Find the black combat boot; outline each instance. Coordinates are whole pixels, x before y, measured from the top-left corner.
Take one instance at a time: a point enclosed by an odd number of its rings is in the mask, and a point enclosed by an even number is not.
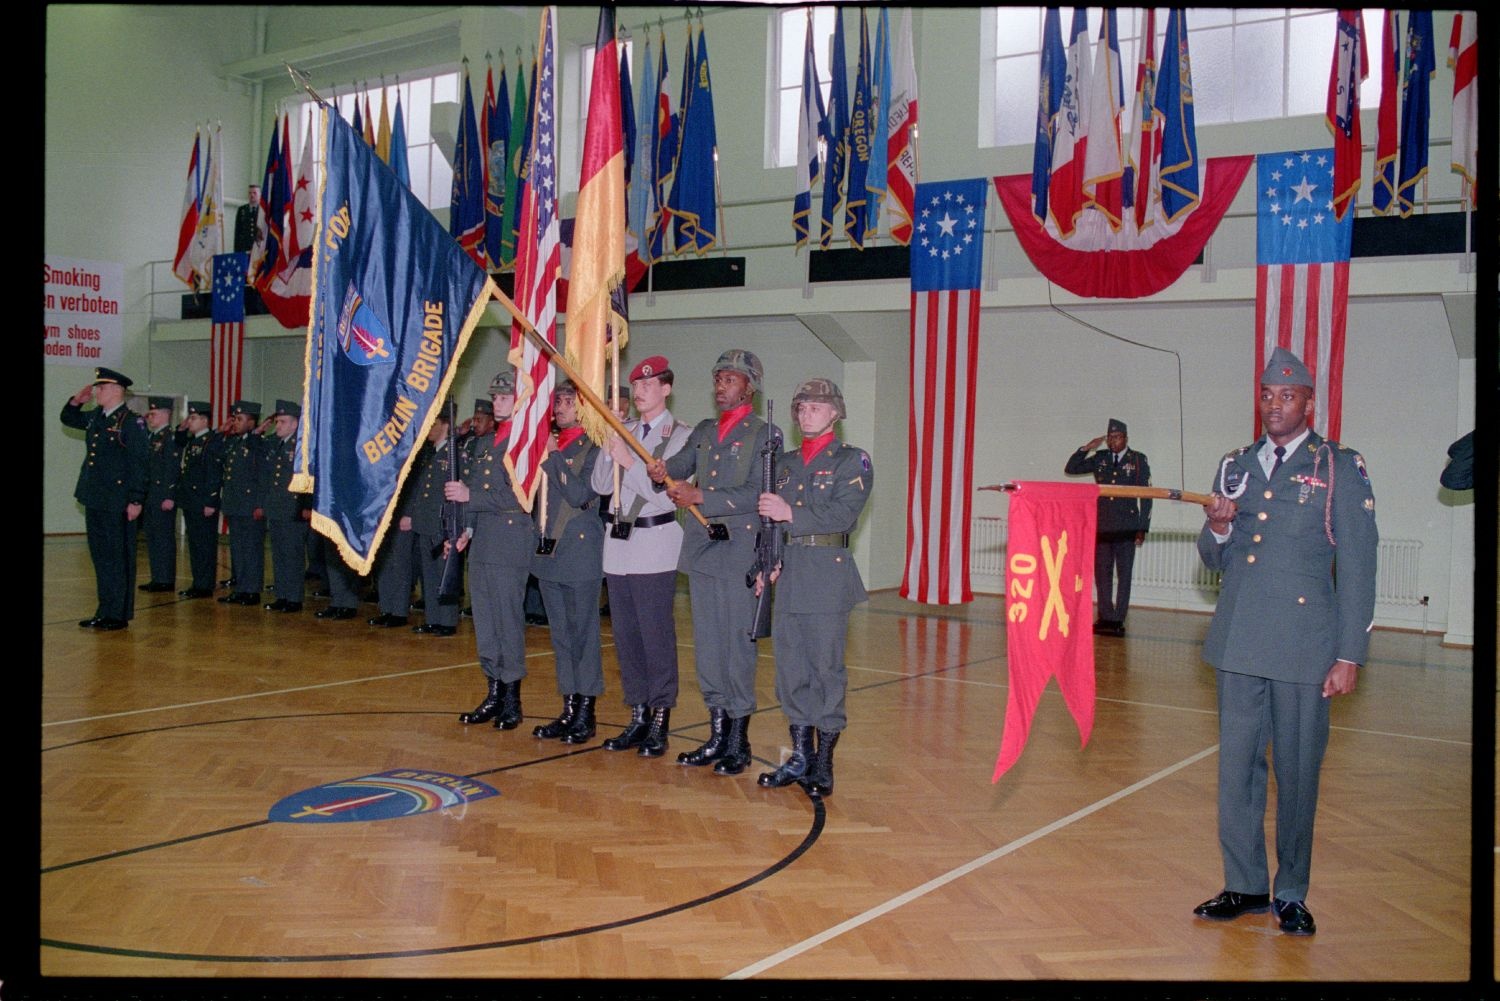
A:
[[[800,780],[806,775],[814,754],[814,727],[794,724],[789,727],[792,744],[792,753],[775,771],[761,774],[758,779],[759,786],[770,788],[779,788]]]
[[[728,716],[726,710],[710,707],[710,736],[704,744],[692,751],[679,753],[677,763],[693,766],[699,766],[715,762],[723,755],[726,747],[725,740]]]
[[[840,731],[828,731],[820,728],[817,732],[817,749],[807,776],[800,782],[811,795],[822,797],[830,795],[834,787],[833,768],[833,752],[840,736]]]
[[[488,721],[495,717],[499,711],[501,703],[501,681],[497,678],[489,678],[487,695],[472,711],[459,714],[459,721],[464,724],[480,724]]]
[[[668,743],[668,735],[670,727],[670,707],[659,707],[651,710],[650,726],[637,751],[638,755],[648,757],[659,757],[664,754]]]
[[[572,726],[577,710],[579,695],[575,694],[569,694],[564,697],[563,708],[559,716],[549,723],[536,726],[532,732],[535,737],[545,739],[557,739]]]
[[[602,745],[606,750],[619,751],[639,746],[646,735],[649,728],[647,705],[643,704],[633,705],[630,721],[618,736],[606,739]]]
[[[727,726],[724,752],[714,766],[714,773],[724,775],[737,775],[747,767],[751,759],[751,748],[748,738],[748,730],[749,716],[729,718]]]
[[[589,741],[595,736],[596,730],[595,710],[596,696],[584,695],[575,695],[576,705],[574,718],[560,737],[561,742],[568,744],[579,744]]]
[[[521,679],[515,681],[502,683],[500,694],[501,703],[499,713],[495,718],[493,726],[497,729],[508,730],[516,728],[522,720],[523,716],[520,694]]]

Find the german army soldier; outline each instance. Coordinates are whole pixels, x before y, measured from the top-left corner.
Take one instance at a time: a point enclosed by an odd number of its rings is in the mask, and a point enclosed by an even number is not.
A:
[[[466,504],[465,534],[454,545],[466,552],[478,657],[488,683],[487,696],[471,711],[459,715],[460,723],[477,724],[493,720],[495,728],[509,730],[522,722],[521,681],[526,677],[523,604],[526,585],[538,538],[533,519],[517,498],[504,462],[515,398],[515,375],[508,369],[497,374],[490,384],[491,399],[498,422],[493,435],[474,437],[470,447],[470,458],[462,481],[444,483],[444,498]]]
[[[136,529],[148,492],[149,434],[144,420],[125,406],[126,391],[133,381],[115,370],[96,367],[94,380],[71,397],[60,414],[63,425],[85,432],[86,453],[73,494],[84,508],[87,539],[95,572],[98,603],[95,614],[78,625],[107,632],[126,628],[133,615],[136,560]],[[86,415],[82,407],[92,399],[97,406]]]
[[[214,589],[218,550],[218,526],[221,503],[220,494],[222,475],[222,441],[219,435],[210,429],[211,407],[207,401],[188,401],[187,415],[178,434],[181,454],[181,467],[175,490],[176,505],[183,517],[192,577],[192,586],[178,592],[179,597],[191,599],[211,597]]]
[[[1219,715],[1218,829],[1225,876],[1224,891],[1194,909],[1199,917],[1224,920],[1274,907],[1282,933],[1310,936],[1316,927],[1306,906],[1320,768],[1329,733],[1330,699],[1355,690],[1359,666],[1365,662],[1375,606],[1375,575],[1378,540],[1372,491],[1363,458],[1343,445],[1324,440],[1307,426],[1314,407],[1312,376],[1296,355],[1277,347],[1260,379],[1259,410],[1265,437],[1222,458],[1197,546],[1206,567],[1222,573],[1221,592],[1205,641],[1204,658],[1216,669]],[[1264,832],[1268,742],[1277,782],[1275,884],[1268,879]]]
[[[634,747],[641,756],[656,757],[666,753],[671,712],[678,697],[677,641],[673,609],[683,531],[670,498],[655,490],[641,459],[613,433],[595,464],[591,482],[596,493],[615,495],[604,519],[608,529],[603,548],[603,569],[625,704],[631,708],[631,720],[619,735],[603,741],[605,749],[619,751]],[[631,396],[640,418],[625,424],[655,459],[666,459],[682,451],[691,429],[675,421],[666,406],[675,379],[666,357],[654,356],[638,363],[630,373]],[[619,489],[615,492],[615,473],[619,471]]]
[[[150,593],[169,592],[175,589],[177,547],[176,538],[175,488],[180,472],[180,452],[176,436],[170,425],[175,400],[169,396],[150,396],[146,422],[150,435],[150,450],[148,470],[148,488],[141,519],[145,533],[150,571],[149,583],[139,585],[138,590]]]
[[[411,474],[410,517],[415,544],[415,558],[419,569],[425,618],[423,623],[413,627],[413,632],[441,637],[454,636],[459,612],[457,596],[450,602],[441,601],[441,587],[445,561],[443,551],[443,524],[444,485],[449,477],[450,453],[448,435],[450,423],[447,410],[439,411]],[[457,470],[462,477],[462,462]]]
[[[263,582],[266,532],[262,472],[266,442],[257,429],[260,412],[260,403],[240,399],[231,408],[233,437],[225,442],[221,499],[230,534],[232,593],[219,599],[221,603],[252,605],[258,603]]]
[[[1095,547],[1095,582],[1099,617],[1092,630],[1099,635],[1124,636],[1124,617],[1128,610],[1136,549],[1143,544],[1149,528],[1152,500],[1101,496],[1097,502],[1097,527]],[[1125,422],[1110,418],[1106,435],[1092,439],[1074,452],[1065,465],[1065,474],[1092,474],[1098,484],[1137,486],[1150,486],[1150,470],[1146,455],[1129,448]]]
[[[801,433],[801,447],[784,451],[776,465],[776,492],[760,494],[758,513],[785,527],[786,539],[781,566],[774,578],[773,633],[776,655],[776,693],[788,718],[793,752],[776,770],[759,775],[759,785],[778,788],[799,781],[812,795],[825,796],[833,792],[833,753],[847,720],[845,708],[847,673],[844,657],[849,615],[854,605],[866,600],[866,592],[848,546],[849,539],[873,487],[873,469],[866,451],[837,441],[835,426],[847,413],[840,389],[832,380],[816,378],[800,384],[792,402],[792,416]],[[757,591],[770,583],[758,580]]]
[[[762,385],[762,362],[750,351],[732,348],[721,355],[713,369],[715,403],[720,416],[700,421],[681,450],[665,460],[655,460],[646,467],[652,481],[660,487],[669,476],[678,483],[667,492],[679,507],[696,506],[724,538],[717,540],[695,523],[686,526],[678,567],[688,575],[697,677],[710,718],[710,736],[698,749],[678,754],[678,762],[693,767],[713,763],[716,774],[739,775],[751,761],[748,723],[756,707],[755,679],[756,645],[749,635],[756,608],[755,594],[745,586],[745,570],[754,563],[760,485],[756,461],[767,443],[768,425],[753,413],[753,397]]]
[[[540,467],[546,478],[543,490],[545,503],[534,506],[539,515],[539,542],[531,561],[531,574],[537,579],[549,625],[559,693],[563,696],[563,708],[555,719],[534,729],[534,736],[576,745],[593,738],[596,728],[596,700],[603,692],[599,607],[602,572],[603,523],[598,514],[599,496],[592,486],[592,474],[599,452],[580,424],[578,394],[573,382],[563,381],[553,393],[553,423],[556,434]]]
[[[263,466],[265,523],[270,539],[275,600],[263,606],[268,611],[295,613],[302,610],[306,581],[306,553],[311,513],[311,494],[290,492],[296,456],[296,433],[300,420],[300,405],[286,400],[276,400],[274,414],[275,435],[267,443],[267,452]]]

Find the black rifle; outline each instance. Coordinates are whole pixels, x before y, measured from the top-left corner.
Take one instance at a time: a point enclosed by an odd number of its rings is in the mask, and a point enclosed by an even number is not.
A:
[[[783,530],[780,524],[762,515],[757,535],[755,561],[746,576],[747,587],[754,588],[758,579],[763,579],[763,585],[757,599],[754,620],[748,636],[753,640],[769,637],[771,633],[772,587],[771,576],[781,565],[783,550]],[[768,400],[766,409],[767,441],[760,454],[762,493],[776,493],[775,477],[776,464],[783,447],[782,431],[772,422],[773,401]]]
[[[436,556],[445,545],[448,551],[444,564],[439,591],[439,602],[445,604],[456,604],[461,600],[463,585],[463,555],[457,548],[457,543],[464,533],[464,507],[463,502],[444,500],[441,513],[442,544],[433,552]],[[448,482],[455,482],[462,478],[457,454],[456,421],[456,407],[451,396],[448,401],[449,421],[447,436],[448,466]]]

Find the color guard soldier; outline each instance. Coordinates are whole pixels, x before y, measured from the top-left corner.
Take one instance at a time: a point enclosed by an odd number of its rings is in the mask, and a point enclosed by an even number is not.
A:
[[[793,753],[775,771],[759,775],[761,787],[781,787],[797,781],[811,794],[824,797],[833,791],[833,751],[846,724],[845,701],[847,670],[844,658],[849,614],[855,604],[866,601],[866,592],[849,548],[849,539],[873,487],[873,469],[866,451],[838,442],[834,425],[847,414],[840,388],[828,379],[810,379],[797,388],[791,414],[801,433],[801,447],[784,451],[777,464],[776,492],[759,495],[758,513],[785,527],[786,539],[779,573],[774,575],[773,636],[776,655],[776,693],[788,718]]]
[[[178,592],[180,598],[211,598],[214,589],[218,552],[218,530],[221,501],[220,495],[223,463],[221,437],[210,429],[211,407],[207,401],[188,401],[185,421],[179,433],[181,453],[181,470],[176,486],[176,507],[182,512],[192,575],[192,587]]]
[[[446,409],[440,410],[409,478],[412,485],[409,517],[415,542],[415,554],[421,577],[421,587],[425,618],[423,623],[414,627],[413,632],[447,638],[455,634],[459,615],[459,595],[448,601],[442,600],[441,585],[445,562],[443,551],[443,526],[444,484],[449,478],[450,453],[448,436],[449,420]],[[458,473],[462,477],[462,463],[460,459]]]
[[[150,435],[150,453],[148,473],[148,489],[141,520],[145,532],[150,570],[150,581],[137,589],[149,593],[169,592],[175,589],[177,552],[176,537],[175,488],[180,472],[180,452],[176,436],[170,424],[174,402],[171,396],[150,396],[146,422]]]
[[[1124,636],[1124,617],[1128,610],[1136,549],[1143,544],[1149,528],[1152,505],[1150,498],[1101,497],[1097,500],[1097,523],[1095,545],[1095,581],[1098,615],[1093,631],[1100,635]],[[1127,426],[1121,421],[1110,418],[1105,436],[1096,437],[1076,450],[1065,465],[1065,473],[1072,475],[1091,473],[1100,485],[1150,486],[1150,471],[1146,454],[1128,448]],[[1097,449],[1102,442],[1107,448]]]
[[[261,468],[264,460],[265,440],[257,430],[261,404],[241,399],[231,407],[231,437],[225,443],[223,454],[223,475],[221,487],[222,510],[228,523],[230,540],[232,592],[218,600],[222,603],[253,605],[258,603],[263,582],[266,532]]]
[[[760,360],[750,351],[734,348],[721,354],[713,370],[715,403],[720,416],[699,422],[680,452],[647,465],[648,475],[659,488],[668,476],[679,482],[667,492],[679,507],[697,506],[722,538],[716,540],[695,521],[686,526],[678,567],[689,576],[696,668],[701,691],[710,714],[710,736],[700,748],[679,754],[678,762],[692,767],[713,763],[716,774],[739,775],[752,759],[747,725],[755,709],[756,644],[749,638],[756,605],[755,594],[745,586],[745,570],[753,564],[759,519],[756,506],[761,484],[756,462],[767,441],[767,423],[753,414],[753,395],[761,389],[763,371]]]
[[[538,516],[539,540],[531,562],[531,573],[537,580],[549,625],[559,694],[563,695],[563,708],[555,719],[534,729],[534,736],[573,744],[582,743],[594,737],[596,700],[603,692],[599,607],[602,578],[603,523],[598,515],[599,495],[592,486],[592,473],[600,451],[580,426],[578,394],[573,383],[564,380],[553,393],[554,438],[549,439],[541,468],[546,478],[534,509]]]
[[[268,441],[263,469],[265,526],[270,537],[275,600],[263,607],[269,611],[294,613],[302,611],[305,588],[306,551],[311,515],[311,494],[290,492],[290,487],[296,456],[296,434],[300,419],[300,405],[286,400],[277,400],[274,413],[275,436]]]
[[[683,532],[671,499],[655,490],[639,455],[612,434],[593,468],[592,485],[596,493],[614,495],[604,518],[608,531],[604,543],[602,563],[608,590],[609,609],[625,704],[631,708],[631,721],[619,735],[603,741],[605,749],[618,751],[635,747],[640,756],[655,757],[666,753],[671,712],[678,695],[677,640],[673,610]],[[625,423],[656,460],[676,455],[685,446],[691,429],[675,421],[666,405],[675,378],[665,357],[654,356],[639,363],[630,373],[631,395],[640,418]],[[619,471],[619,490],[615,490],[615,473]]]
[[[459,715],[460,723],[475,724],[493,720],[495,728],[509,730],[518,726],[522,718],[520,684],[526,674],[523,605],[527,579],[539,536],[532,518],[517,498],[504,462],[515,398],[515,375],[508,369],[497,374],[490,385],[494,413],[501,420],[491,436],[475,436],[471,443],[471,456],[463,481],[444,483],[444,499],[465,503],[466,531],[455,545],[467,555],[477,650],[488,685],[487,696],[471,711]]]
[[[148,490],[149,434],[144,420],[125,407],[126,390],[133,381],[111,368],[96,368],[94,381],[69,398],[60,416],[64,426],[84,431],[87,450],[73,495],[84,507],[87,539],[96,577],[98,603],[94,617],[80,621],[79,626],[105,631],[125,629],[133,616],[137,521],[141,515]],[[91,398],[97,406],[87,415],[82,408]]]

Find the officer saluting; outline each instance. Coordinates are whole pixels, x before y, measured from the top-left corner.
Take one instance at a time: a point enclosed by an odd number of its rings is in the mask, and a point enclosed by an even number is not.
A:
[[[181,597],[190,599],[211,597],[214,589],[218,549],[218,527],[222,470],[222,438],[210,429],[211,407],[208,401],[189,401],[183,426],[178,435],[181,452],[181,469],[175,490],[176,507],[182,512],[192,575],[192,586],[177,593]]]
[[[149,434],[144,420],[124,406],[126,391],[133,381],[115,370],[96,367],[94,381],[69,398],[60,416],[64,426],[84,431],[87,450],[73,495],[85,508],[85,524],[91,559],[95,568],[98,603],[95,615],[78,623],[81,627],[109,631],[124,629],[133,616],[136,530],[148,489]],[[92,399],[98,406],[86,415],[81,408]]]
[[[1095,577],[1098,617],[1093,629],[1095,634],[1121,636],[1125,634],[1124,621],[1128,609],[1136,547],[1142,545],[1149,530],[1152,500],[1101,496],[1097,502],[1097,527],[1095,543]],[[1099,484],[1138,486],[1150,486],[1150,469],[1145,454],[1129,448],[1126,424],[1111,417],[1105,436],[1096,437],[1076,450],[1066,463],[1065,474],[1091,473]],[[1097,449],[1102,442],[1108,447]]]

